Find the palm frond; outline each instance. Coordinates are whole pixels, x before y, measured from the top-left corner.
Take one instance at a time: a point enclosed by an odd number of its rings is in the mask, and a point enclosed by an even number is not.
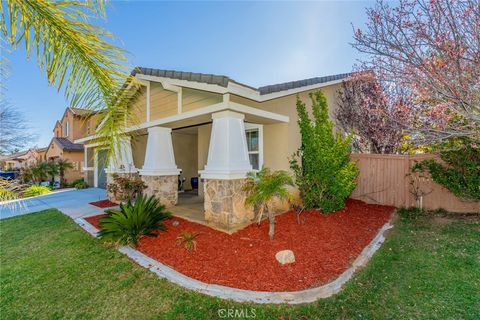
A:
[[[110,32],[89,22],[105,16],[105,0],[71,1],[19,0],[0,0],[0,31],[5,40],[15,49],[23,42],[29,57],[33,52],[41,69],[45,71],[48,82],[59,90],[63,89],[72,106],[77,106],[94,110],[104,110],[102,116],[106,119],[105,124],[97,133],[98,138],[107,146],[116,145],[125,131],[125,118],[130,110],[128,106],[136,94],[139,85],[129,73],[124,50],[112,44],[114,37]],[[115,152],[116,148],[109,148],[110,152]]]

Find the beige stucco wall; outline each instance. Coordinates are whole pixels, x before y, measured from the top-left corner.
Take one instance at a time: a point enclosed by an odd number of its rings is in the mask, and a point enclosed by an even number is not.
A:
[[[69,183],[73,182],[75,180],[82,178],[83,176],[82,168],[84,164],[84,153],[82,152],[72,152],[67,151],[63,152],[63,159],[67,159],[69,161],[73,164],[74,168],[66,171],[65,176],[66,182]]]
[[[47,160],[54,158],[61,157],[63,154],[61,149],[56,143],[52,141],[48,147],[47,151],[46,152],[46,156]]]
[[[173,131],[172,134],[172,138],[175,160],[177,167],[182,170],[181,177],[185,178],[185,190],[192,189],[190,179],[198,176],[198,171],[197,167],[198,163],[197,140],[197,134],[193,133],[182,133]]]
[[[82,168],[84,165],[84,151],[64,151],[54,142],[49,145],[49,148],[47,149],[46,156],[47,160],[52,160],[56,158],[67,160],[74,165],[74,169],[70,169],[66,171],[65,177],[68,184],[75,180],[83,177]]]

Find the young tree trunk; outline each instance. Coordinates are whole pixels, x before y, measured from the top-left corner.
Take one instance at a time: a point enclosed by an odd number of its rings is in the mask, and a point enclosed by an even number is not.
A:
[[[272,240],[274,239],[275,225],[275,216],[270,209],[268,213],[269,223],[269,236],[270,240]]]

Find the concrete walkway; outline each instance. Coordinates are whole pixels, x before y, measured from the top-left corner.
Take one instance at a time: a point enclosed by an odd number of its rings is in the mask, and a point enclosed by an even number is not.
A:
[[[68,190],[62,190],[46,195],[19,200],[3,204],[0,204],[0,219],[31,213],[53,208],[57,209],[74,219],[76,218],[88,216],[95,214],[102,213],[104,209],[90,205],[89,202],[92,202],[107,199],[105,189],[93,188],[78,190],[74,189]]]

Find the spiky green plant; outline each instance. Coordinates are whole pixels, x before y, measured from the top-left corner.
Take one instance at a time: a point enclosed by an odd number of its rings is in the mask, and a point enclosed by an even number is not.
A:
[[[273,206],[273,202],[276,198],[291,201],[291,195],[286,185],[293,185],[293,178],[285,171],[276,171],[272,172],[269,168],[264,167],[259,172],[250,172],[248,175],[244,190],[247,194],[245,202],[248,205],[252,205],[258,209],[257,216],[258,222],[260,222],[266,210],[269,221],[269,236],[271,240],[274,238],[275,224],[275,209]]]
[[[197,243],[195,239],[199,236],[199,233],[187,231],[183,231],[176,239],[178,247],[179,245],[180,247],[183,243],[185,248],[188,251],[196,250],[196,247]]]
[[[125,131],[125,119],[134,117],[130,107],[131,102],[138,94],[139,84],[130,73],[131,68],[126,65],[126,59],[124,50],[113,44],[114,38],[110,32],[90,22],[105,17],[105,0],[69,1],[27,0],[0,0],[0,46],[8,45],[14,50],[20,47],[25,48],[28,57],[33,53],[36,57],[39,67],[45,72],[48,82],[59,90],[63,89],[67,98],[72,106],[101,110],[101,124],[96,133],[99,142],[104,146],[109,147],[109,158],[115,158],[114,153],[119,152],[119,142]],[[5,69],[5,61],[0,61],[0,66]]]
[[[120,209],[109,209],[105,211],[109,215],[100,219],[100,224],[101,230],[99,233],[99,237],[104,240],[119,243],[125,245],[136,245],[142,236],[156,236],[158,231],[167,229],[163,221],[171,217],[171,213],[165,210],[165,206],[160,204],[154,196],[148,197],[141,195],[136,198],[134,203],[130,200],[125,204],[120,204]]]
[[[51,171],[48,162],[44,161],[38,163],[30,168],[31,172],[32,172],[33,180],[35,183],[39,183],[46,179]]]

